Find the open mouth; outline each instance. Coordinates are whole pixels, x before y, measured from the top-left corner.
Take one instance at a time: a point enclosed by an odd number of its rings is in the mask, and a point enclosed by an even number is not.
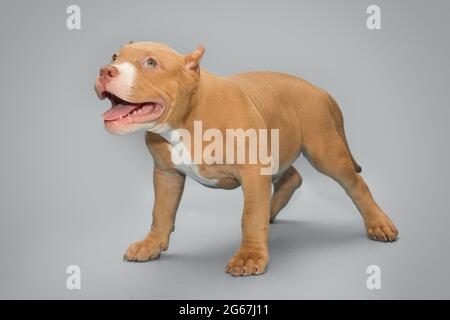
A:
[[[161,101],[151,101],[140,103],[129,102],[122,99],[109,92],[105,91],[102,95],[111,101],[111,109],[102,114],[105,123],[125,124],[138,123],[145,123],[154,121],[160,117],[165,108],[165,104]]]

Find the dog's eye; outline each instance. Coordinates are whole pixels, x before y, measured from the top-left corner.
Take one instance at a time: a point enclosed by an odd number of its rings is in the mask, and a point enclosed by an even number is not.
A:
[[[112,59],[111,59],[113,63],[117,58],[118,57],[117,54],[113,54]]]
[[[157,63],[156,62],[153,58],[149,58],[149,59],[145,61],[145,66],[153,68],[156,67]]]

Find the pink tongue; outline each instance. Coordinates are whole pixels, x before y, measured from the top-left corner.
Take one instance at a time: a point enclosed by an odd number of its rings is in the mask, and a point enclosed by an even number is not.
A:
[[[119,117],[124,117],[131,112],[138,106],[136,105],[118,105],[103,113],[103,119],[109,121],[117,120],[121,118]]]

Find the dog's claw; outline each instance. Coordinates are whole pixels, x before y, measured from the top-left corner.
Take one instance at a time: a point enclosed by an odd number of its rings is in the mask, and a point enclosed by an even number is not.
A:
[[[233,276],[243,276],[256,275],[264,273],[269,260],[267,251],[261,249],[261,252],[253,250],[249,251],[243,250],[239,250],[230,260],[230,261],[226,268],[226,272],[231,274]]]
[[[124,255],[124,261],[128,261],[131,262],[135,261],[140,262],[147,261],[153,259],[158,259],[160,255],[161,248],[158,242],[147,239],[142,241],[131,244]]]
[[[367,229],[367,233],[370,239],[377,241],[388,242],[393,242],[398,240],[398,231],[393,223],[384,213],[380,213],[371,218],[367,219],[366,223]]]

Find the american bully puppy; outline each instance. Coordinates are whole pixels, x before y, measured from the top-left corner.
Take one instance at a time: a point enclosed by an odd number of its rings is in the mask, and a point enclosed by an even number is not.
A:
[[[359,174],[361,168],[352,156],[345,136],[342,115],[337,103],[327,92],[295,76],[273,72],[249,72],[227,77],[217,76],[199,67],[205,49],[201,47],[184,56],[164,44],[148,42],[125,44],[112,58],[112,62],[101,68],[96,79],[95,88],[98,98],[110,100],[111,108],[103,114],[105,127],[110,133],[124,134],[140,130],[146,130],[146,144],[154,160],[154,189],[155,195],[152,227],[144,239],[130,245],[124,256],[127,261],[144,261],[158,258],[161,252],[167,250],[179,203],[183,192],[185,177],[189,176],[208,187],[230,189],[242,186],[244,197],[242,220],[242,239],[240,247],[226,265],[226,272],[239,276],[264,273],[269,260],[269,226],[302,182],[302,178],[292,164],[302,152],[317,170],[337,181],[353,201],[362,216],[369,238],[380,241],[394,241],[399,233],[393,223],[374,200],[365,181]],[[268,151],[270,161],[264,161],[263,153],[254,153],[255,143],[249,143],[258,131],[257,147]],[[188,141],[199,128],[205,132],[200,141]],[[238,132],[245,134],[241,143],[229,144],[228,138],[239,138]],[[196,151],[206,146],[202,153]],[[226,142],[218,141],[226,137]]]

